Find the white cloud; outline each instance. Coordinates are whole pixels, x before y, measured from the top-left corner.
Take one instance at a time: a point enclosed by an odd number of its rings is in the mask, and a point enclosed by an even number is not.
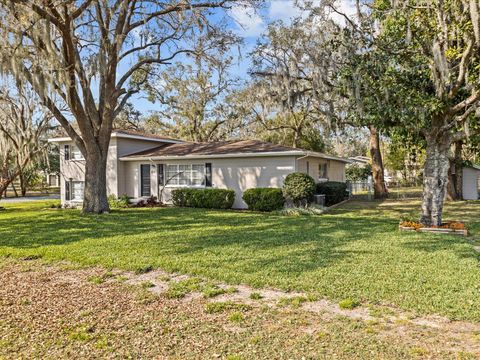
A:
[[[341,1],[337,1],[336,6],[337,11],[341,13],[346,15],[349,19],[355,20],[356,16],[356,6],[354,1],[352,0],[339,0]],[[333,12],[332,11],[331,16],[332,20],[341,25],[345,25],[346,21],[345,17],[339,13]]]
[[[260,35],[265,29],[265,23],[261,17],[253,8],[244,6],[234,6],[230,11],[230,15],[235,21],[238,28],[238,33],[245,37],[256,37]]]
[[[270,20],[281,20],[288,23],[292,19],[302,15],[302,10],[295,6],[295,0],[271,0],[268,15]]]

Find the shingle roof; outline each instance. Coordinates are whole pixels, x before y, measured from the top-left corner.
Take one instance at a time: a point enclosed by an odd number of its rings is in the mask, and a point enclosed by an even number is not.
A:
[[[181,142],[181,140],[174,139],[169,137],[159,135],[146,133],[140,131],[125,129],[115,129],[111,132],[114,133],[126,135],[138,136],[146,138],[156,139],[163,140],[176,141]]]
[[[133,157],[145,157],[168,156],[204,155],[219,155],[243,153],[285,152],[294,151],[298,152],[303,150],[256,140],[233,140],[231,141],[226,141],[206,143],[191,142],[174,144],[166,144],[147,150],[128,155],[126,158]]]

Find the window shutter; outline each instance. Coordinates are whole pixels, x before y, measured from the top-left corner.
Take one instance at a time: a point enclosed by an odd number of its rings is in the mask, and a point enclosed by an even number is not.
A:
[[[151,195],[150,171],[150,165],[148,164],[142,164],[141,167],[141,196],[143,197],[147,197]]]
[[[70,158],[70,145],[64,145],[64,156],[65,160],[69,160]]]
[[[205,186],[208,187],[212,187],[212,164],[210,163],[206,163],[205,166]]]
[[[164,164],[158,164],[158,182],[159,186],[164,186],[165,184],[164,166]]]
[[[70,185],[70,181],[65,181],[65,198],[67,201],[71,200],[71,194]]]

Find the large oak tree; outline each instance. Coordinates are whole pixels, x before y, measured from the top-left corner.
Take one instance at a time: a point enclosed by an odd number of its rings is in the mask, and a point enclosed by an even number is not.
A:
[[[373,125],[387,129],[398,127],[422,136],[426,144],[426,157],[424,169],[424,184],[421,222],[428,225],[441,225],[443,206],[448,183],[449,153],[453,143],[473,137],[478,130],[478,121],[480,101],[480,5],[477,0],[373,0],[356,0],[357,16],[352,17],[339,11],[339,1],[325,0],[324,13],[329,10],[344,18],[346,25],[339,34],[342,43],[351,48],[345,70],[353,88],[357,92],[361,111],[358,115],[370,114]]]
[[[168,65],[180,56],[192,51],[188,44],[203,36],[206,42],[216,42],[219,37],[209,35],[217,33],[216,26],[219,22],[211,18],[212,9],[228,7],[245,1],[215,0],[145,0],[86,0],[80,1],[54,0],[0,0],[0,64],[2,72],[12,74],[29,82],[42,101],[76,144],[86,159],[85,180],[85,190],[83,208],[85,212],[103,213],[109,210],[106,189],[106,165],[109,143],[114,120],[128,100],[140,90],[142,83],[148,80],[149,74],[157,69]]]

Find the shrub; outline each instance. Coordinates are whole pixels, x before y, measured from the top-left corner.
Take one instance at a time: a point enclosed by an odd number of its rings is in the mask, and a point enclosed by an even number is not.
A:
[[[307,174],[296,172],[288,175],[285,179],[283,189],[283,194],[285,199],[297,206],[306,205],[312,199],[315,192],[315,183],[312,177]]]
[[[124,194],[118,198],[117,199],[115,195],[111,195],[108,197],[109,207],[113,209],[118,208],[126,208],[128,207],[130,202],[130,197],[126,194]]]
[[[52,209],[62,209],[62,206],[60,202],[56,203],[51,204],[49,208]],[[1,207],[0,210],[2,209]]]
[[[175,206],[184,207],[204,208],[215,209],[228,209],[232,207],[235,199],[235,193],[233,190],[225,189],[176,189],[172,191],[172,201]]]
[[[325,194],[325,205],[330,206],[340,202],[344,200],[348,196],[347,191],[347,187],[346,183],[331,181],[327,181],[329,182],[318,183],[316,189],[317,194]]]
[[[252,188],[246,190],[243,195],[243,200],[247,203],[248,209],[256,211],[270,211],[277,210],[283,208],[284,203],[284,199],[282,189],[276,188]]]

